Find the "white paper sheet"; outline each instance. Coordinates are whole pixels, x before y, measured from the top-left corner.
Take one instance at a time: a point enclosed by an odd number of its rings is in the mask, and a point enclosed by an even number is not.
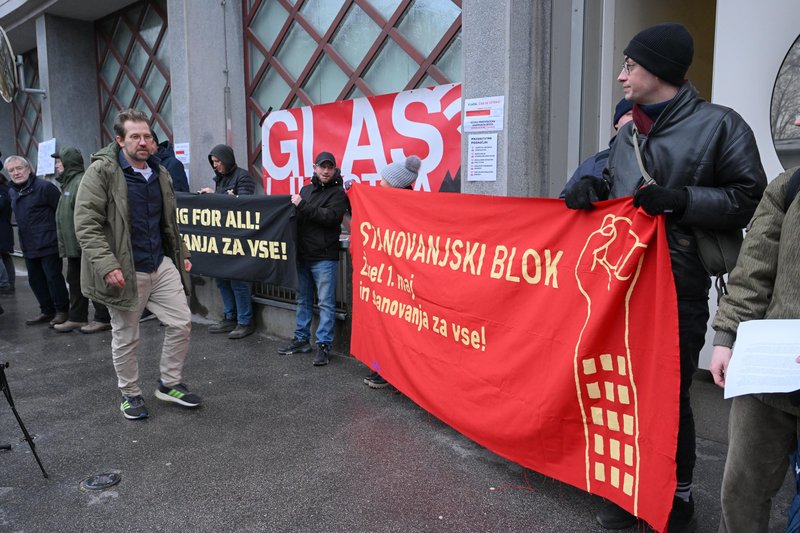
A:
[[[38,150],[36,172],[36,176],[42,176],[56,173],[55,172],[55,161],[52,155],[56,149],[56,138],[49,139],[38,144]]]
[[[728,367],[725,379],[725,391],[724,395],[726,399],[745,394],[760,393],[790,392],[800,389],[800,364],[796,360],[800,353],[800,320],[754,320],[740,323],[731,361]]]

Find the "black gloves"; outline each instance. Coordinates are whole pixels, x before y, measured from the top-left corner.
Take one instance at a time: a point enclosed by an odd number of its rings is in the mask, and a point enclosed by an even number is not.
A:
[[[566,206],[571,209],[580,209],[589,210],[593,208],[592,203],[606,199],[609,191],[608,183],[604,180],[591,175],[582,176],[578,182],[565,193]]]
[[[682,215],[686,208],[688,201],[688,192],[683,189],[671,189],[658,185],[654,184],[640,187],[633,196],[633,205],[636,207],[642,207],[648,214],[653,215],[664,213],[672,213],[678,215]]]

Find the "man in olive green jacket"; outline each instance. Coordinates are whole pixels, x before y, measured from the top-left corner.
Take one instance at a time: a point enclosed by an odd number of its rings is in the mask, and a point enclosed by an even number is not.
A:
[[[189,253],[179,235],[176,217],[176,199],[169,174],[151,155],[152,136],[148,116],[129,108],[119,113],[114,124],[115,142],[95,153],[78,190],[75,212],[76,233],[82,249],[81,285],[85,296],[109,306],[112,328],[112,354],[120,391],[123,397],[120,409],[126,418],[132,420],[146,418],[148,414],[138,382],[139,377],[136,350],[139,340],[139,319],[145,306],[166,326],[160,366],[161,378],[154,394],[158,399],[192,408],[200,405],[201,400],[182,383],[182,370],[189,345],[191,318],[185,292],[188,287]]]
[[[81,260],[81,250],[75,233],[74,210],[76,194],[85,170],[83,156],[78,148],[66,147],[51,156],[56,159],[57,180],[61,187],[61,196],[56,211],[56,220],[59,255],[67,260],[67,277],[70,304],[67,322],[53,326],[57,332],[71,332],[78,329],[83,333],[94,333],[111,329],[109,312],[106,306],[97,302],[93,302],[95,309],[95,319],[91,324],[87,323],[88,317],[88,299],[82,294],[80,282]]]

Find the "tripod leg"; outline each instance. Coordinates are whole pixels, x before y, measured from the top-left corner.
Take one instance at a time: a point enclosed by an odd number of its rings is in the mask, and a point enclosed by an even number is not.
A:
[[[33,454],[45,478],[49,477],[45,470],[35,449],[35,445],[15,407],[10,391],[4,370],[5,365],[0,365],[0,385],[16,419]]]

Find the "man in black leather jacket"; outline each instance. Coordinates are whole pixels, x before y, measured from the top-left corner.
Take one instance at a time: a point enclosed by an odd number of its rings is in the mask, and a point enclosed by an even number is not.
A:
[[[681,376],[680,397],[680,417],[676,458],[678,482],[668,528],[670,532],[691,531],[696,523],[691,487],[695,460],[695,430],[689,395],[689,390],[704,340],[709,316],[708,301],[710,279],[699,259],[693,228],[712,230],[741,229],[748,223],[766,187],[766,179],[753,133],[741,117],[733,110],[704,101],[690,82],[683,79],[693,58],[693,40],[686,28],[673,22],[650,27],[635,35],[624,51],[624,63],[618,78],[627,99],[633,102],[633,121],[622,128],[611,150],[603,179],[585,176],[566,195],[567,206],[573,209],[592,209],[592,201],[633,195],[633,203],[651,215],[666,214],[667,234],[678,301]],[[599,523],[610,530],[634,526],[637,518],[608,501],[597,517]],[[644,186],[633,143],[634,126],[638,132],[637,140],[645,168],[657,184]]]

